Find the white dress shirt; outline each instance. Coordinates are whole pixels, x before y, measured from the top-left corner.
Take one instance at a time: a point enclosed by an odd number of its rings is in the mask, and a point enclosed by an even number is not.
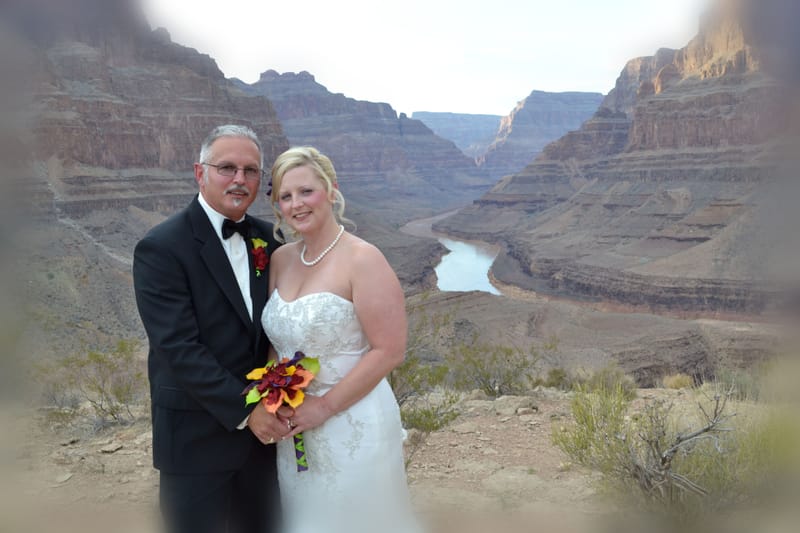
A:
[[[202,194],[198,192],[198,199],[201,206],[208,217],[220,241],[232,267],[249,314],[252,321],[253,315],[252,307],[253,307],[249,284],[250,276],[249,261],[246,244],[243,237],[237,232],[225,240],[222,236],[222,226],[226,217],[216,211],[207,203]],[[236,427],[240,430],[245,428],[249,419],[249,415]],[[233,222],[240,222],[243,218]]]
[[[243,237],[237,232],[232,235],[227,239],[222,238],[222,226],[226,217],[213,209],[206,201],[200,192],[198,196],[199,203],[207,215],[219,239],[232,267],[240,290],[249,314],[252,321],[253,317],[253,304],[250,289],[250,270],[248,252],[246,243]],[[233,222],[240,222],[243,218]]]

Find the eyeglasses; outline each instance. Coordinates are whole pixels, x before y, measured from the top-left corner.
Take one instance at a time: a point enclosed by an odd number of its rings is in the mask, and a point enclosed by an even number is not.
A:
[[[242,170],[244,177],[249,180],[260,180],[266,172],[256,167],[238,167],[232,164],[217,165],[209,163],[201,163],[216,168],[219,174],[226,177],[234,177],[239,170]]]

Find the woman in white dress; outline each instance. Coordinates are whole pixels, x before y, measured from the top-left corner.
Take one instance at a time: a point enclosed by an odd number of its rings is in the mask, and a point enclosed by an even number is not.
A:
[[[280,247],[270,255],[269,299],[261,319],[278,358],[292,357],[297,350],[320,360],[320,370],[307,389],[305,400],[287,421],[294,429],[278,446],[278,470],[286,533],[406,533],[418,530],[411,511],[402,450],[403,433],[397,402],[385,378],[404,358],[407,329],[403,295],[398,279],[379,249],[343,229],[342,221],[344,203],[333,166],[328,158],[311,147],[294,147],[280,155],[273,166],[271,203],[279,221],[276,228],[287,225],[301,240]],[[303,432],[309,470],[298,472],[292,435]]]

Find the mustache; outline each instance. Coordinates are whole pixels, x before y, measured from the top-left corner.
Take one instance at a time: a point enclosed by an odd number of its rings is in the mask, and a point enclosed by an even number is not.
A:
[[[242,193],[248,196],[250,195],[250,191],[244,186],[240,185],[235,185],[225,190],[225,193]]]

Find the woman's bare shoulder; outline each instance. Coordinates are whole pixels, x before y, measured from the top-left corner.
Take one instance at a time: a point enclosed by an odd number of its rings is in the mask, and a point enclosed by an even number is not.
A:
[[[294,254],[298,253],[299,242],[290,242],[292,243],[287,243],[280,246],[273,251],[272,256],[275,260],[280,261]]]

